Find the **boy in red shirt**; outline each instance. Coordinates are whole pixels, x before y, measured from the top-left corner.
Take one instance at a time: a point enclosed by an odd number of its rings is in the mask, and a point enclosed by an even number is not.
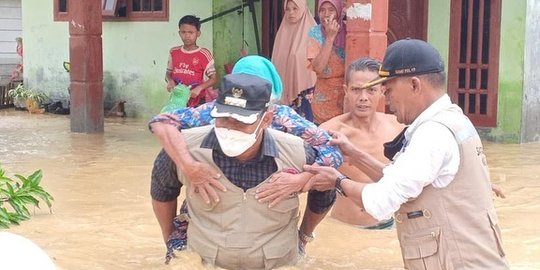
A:
[[[191,87],[190,94],[190,98],[187,105],[189,107],[195,107],[206,102],[205,97],[207,88],[212,87],[215,82],[215,70],[213,57],[208,49],[197,46],[196,42],[201,33],[200,30],[200,19],[192,15],[186,15],[180,19],[178,24],[180,37],[184,45],[175,47],[170,50],[166,74],[167,88],[169,92],[178,84],[183,84]]]

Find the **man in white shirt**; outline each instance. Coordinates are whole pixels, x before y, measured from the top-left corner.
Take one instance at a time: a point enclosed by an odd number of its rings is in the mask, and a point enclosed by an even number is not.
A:
[[[353,181],[333,168],[326,167],[304,166],[305,170],[315,174],[313,189],[325,190],[334,188],[378,220],[388,219],[394,215],[404,263],[406,269],[508,269],[497,219],[492,200],[488,168],[481,141],[475,128],[457,105],[452,104],[445,90],[444,62],[435,48],[422,40],[404,39],[396,42],[388,47],[378,77],[362,86],[367,89],[383,82],[387,103],[399,122],[409,126],[404,134],[400,149],[393,157],[393,162],[386,167],[361,149],[350,143],[344,135],[335,132],[332,142],[339,146],[346,159],[379,182],[369,184]]]

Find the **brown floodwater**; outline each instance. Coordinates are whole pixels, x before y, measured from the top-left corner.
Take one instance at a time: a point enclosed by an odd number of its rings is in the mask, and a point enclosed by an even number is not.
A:
[[[59,269],[205,269],[196,253],[183,252],[167,266],[163,264],[165,251],[158,224],[153,215],[149,191],[150,174],[154,158],[161,148],[156,139],[147,129],[146,119],[114,118],[105,118],[105,134],[95,135],[71,133],[68,116],[48,114],[31,114],[4,108],[0,113],[0,165],[11,176],[16,173],[28,175],[38,168],[43,170],[42,186],[55,197],[52,215],[43,203],[41,209],[33,209],[33,218],[7,230],[29,238],[42,248],[53,260]],[[540,229],[536,221],[540,221],[540,144],[497,144],[485,142],[485,148],[490,166],[492,181],[502,187],[508,195],[506,199],[494,198],[503,234],[504,247],[512,269],[540,269]],[[401,269],[402,265],[400,252],[395,230],[373,231],[361,230],[327,217],[316,230],[317,239],[308,245],[307,256],[296,266],[287,269]]]

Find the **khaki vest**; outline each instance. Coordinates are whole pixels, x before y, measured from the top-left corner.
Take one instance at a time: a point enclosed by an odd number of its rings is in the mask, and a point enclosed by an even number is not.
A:
[[[463,114],[460,108],[456,105],[452,105],[425,121],[436,121],[447,127],[453,134],[458,144],[461,162],[454,180],[446,188],[436,188],[431,185],[425,187],[419,197],[402,205],[395,215],[396,225],[404,263],[406,269],[491,269],[509,269],[502,246],[501,235],[493,203],[488,168],[481,141],[473,125]]]
[[[269,209],[267,203],[259,203],[255,198],[255,191],[258,186],[244,191],[230,182],[215,164],[212,158],[212,150],[200,148],[200,144],[204,138],[213,127],[205,127],[182,130],[191,153],[196,160],[209,164],[219,171],[222,176],[220,181],[227,188],[227,192],[218,191],[220,202],[208,205],[197,195],[187,199],[190,218],[188,229],[188,246],[201,256],[204,262],[228,269],[270,269],[296,263],[298,255],[298,239],[297,226],[299,215],[299,200],[297,195],[290,197]],[[300,138],[267,128],[265,136],[271,135],[275,139],[280,156],[275,159],[279,171],[288,167],[293,167],[301,171],[306,161],[305,151],[303,142]],[[180,177],[182,183],[188,183],[187,179]],[[185,186],[189,195],[189,184]]]

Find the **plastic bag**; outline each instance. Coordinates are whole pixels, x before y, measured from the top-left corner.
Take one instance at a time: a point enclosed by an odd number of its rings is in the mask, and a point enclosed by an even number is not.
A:
[[[188,100],[190,96],[190,87],[182,84],[178,84],[171,92],[169,100],[167,104],[162,108],[161,113],[170,112],[180,108],[186,107]]]

